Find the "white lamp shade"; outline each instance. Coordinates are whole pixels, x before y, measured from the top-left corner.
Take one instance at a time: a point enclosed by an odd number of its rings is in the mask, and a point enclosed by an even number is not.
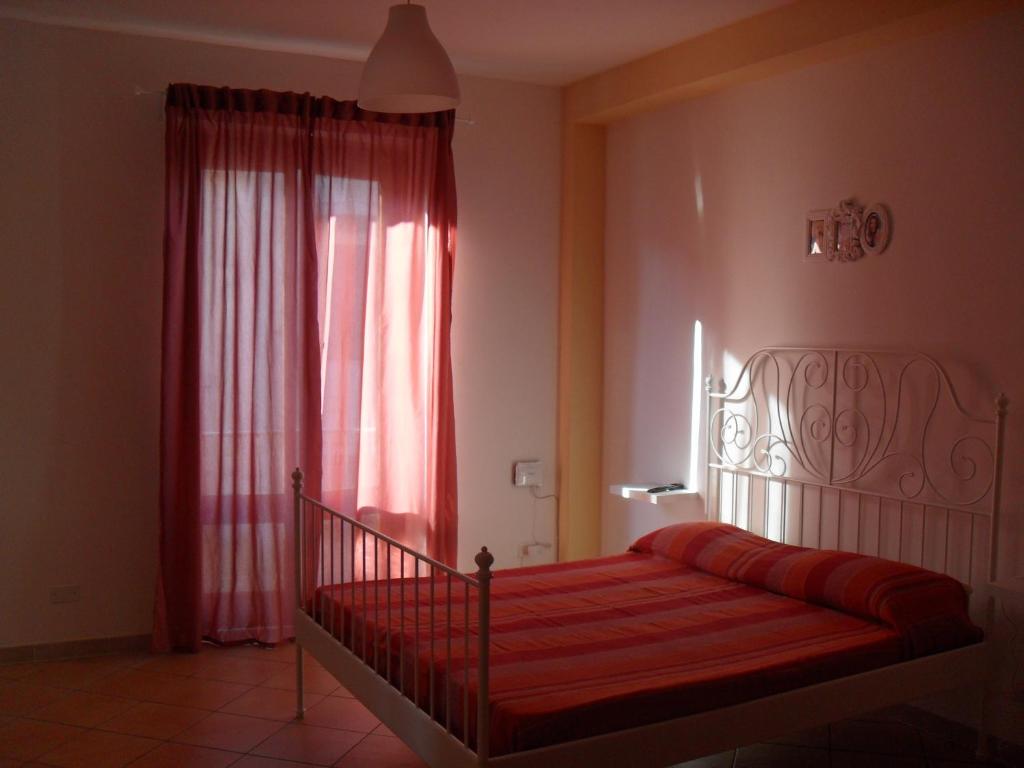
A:
[[[391,6],[385,30],[372,50],[363,70],[358,96],[358,106],[366,110],[397,113],[422,113],[453,109],[460,103],[460,93],[456,75],[448,55],[429,27],[425,9],[422,5],[408,4]]]

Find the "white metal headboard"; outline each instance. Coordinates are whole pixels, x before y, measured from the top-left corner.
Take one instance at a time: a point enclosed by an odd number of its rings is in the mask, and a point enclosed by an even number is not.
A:
[[[995,580],[1000,506],[1001,464],[1007,399],[997,396],[994,417],[975,416],[966,411],[946,371],[934,358],[918,353],[863,350],[778,347],[759,350],[748,359],[731,389],[713,393],[710,376],[707,381],[707,518],[729,522],[777,541],[807,546],[853,551],[916,564],[954,576],[966,584]]]

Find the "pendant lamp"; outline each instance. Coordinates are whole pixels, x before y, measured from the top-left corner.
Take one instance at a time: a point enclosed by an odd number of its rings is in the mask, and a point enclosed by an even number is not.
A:
[[[415,4],[391,6],[386,28],[374,47],[364,67],[358,93],[358,106],[366,110],[397,113],[422,113],[453,109],[460,103],[460,92],[455,72],[448,55],[429,27],[425,7]]]

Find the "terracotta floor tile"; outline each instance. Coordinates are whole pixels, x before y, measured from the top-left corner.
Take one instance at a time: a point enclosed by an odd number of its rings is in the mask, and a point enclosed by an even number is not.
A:
[[[971,762],[975,759],[976,739],[972,739],[970,746],[965,745],[945,736],[925,731],[920,732],[925,755],[928,759],[929,764],[939,760],[958,762]]]
[[[138,669],[149,672],[187,676],[192,676],[198,668],[200,654],[190,653],[168,653],[166,654],[154,655],[146,661],[138,666]]]
[[[923,749],[919,731],[914,727],[894,722],[876,722],[848,720],[830,725],[831,737],[831,747],[835,750],[921,757]]]
[[[374,729],[373,733],[377,735],[396,737],[393,731],[392,731],[385,725],[381,723]]]
[[[827,750],[776,744],[757,744],[752,746],[739,749],[735,762],[735,768],[829,768],[829,751]]]
[[[296,714],[296,695],[294,691],[262,687],[252,689],[224,706],[220,711],[281,721],[290,721],[294,719]],[[317,705],[325,698],[321,695],[307,693],[304,697],[307,710]]]
[[[38,664],[35,673],[28,678],[28,682],[72,689],[82,689],[97,681],[115,674],[124,668],[111,661],[104,658],[58,661]]]
[[[17,680],[22,679],[35,673],[38,669],[38,665],[29,661],[24,663],[0,664],[0,680]]]
[[[231,768],[309,768],[309,764],[295,762],[254,755],[246,755],[237,762],[233,764]]]
[[[161,743],[151,739],[99,731],[86,731],[43,755],[38,760],[43,763],[64,768],[120,768],[155,748]]]
[[[293,672],[294,666],[278,662],[234,657],[228,656],[220,652],[202,653],[194,676],[199,678],[224,681],[257,686],[277,674]]]
[[[825,749],[829,749],[829,729],[827,725],[797,733],[788,734],[775,739],[772,739],[770,743],[793,745],[794,746],[804,746]]]
[[[246,752],[262,742],[281,728],[281,723],[277,722],[225,713],[216,712],[174,737],[176,742],[240,752]]]
[[[303,672],[304,688],[306,692],[326,695],[331,693],[339,687],[340,683],[328,672],[322,668],[312,668],[307,666]],[[266,687],[295,690],[296,686],[296,675],[294,669],[288,669],[274,675],[261,684]]]
[[[925,768],[933,764],[919,757],[890,755],[859,752],[847,752],[832,750],[830,766],[834,768]]]
[[[304,719],[305,723],[310,725],[336,728],[365,733],[369,733],[379,726],[380,722],[366,707],[356,700],[336,697],[328,697],[321,702],[313,706],[308,707]]]
[[[34,713],[32,717],[36,719],[86,727],[94,727],[131,708],[136,703],[128,700],[89,692],[75,691]]]
[[[31,715],[45,707],[67,696],[69,692],[65,690],[36,684],[26,681],[6,681],[0,683],[0,714],[4,715],[23,716]]]
[[[248,691],[251,687],[233,683],[182,677],[175,677],[173,681],[158,691],[151,693],[147,700],[159,703],[213,710],[219,709]]]
[[[287,642],[272,647],[253,645],[255,644],[228,647],[223,649],[212,648],[207,650],[218,652],[238,658],[245,658],[262,661],[273,661],[278,663],[295,664],[295,643]]]
[[[165,743],[140,758],[131,764],[131,768],[224,768],[235,763],[239,756],[237,753],[190,745],[171,743]]]
[[[170,739],[210,715],[208,710],[160,704],[149,702],[137,703],[126,711],[102,723],[99,728],[103,730],[158,739]]]
[[[126,668],[116,673],[86,686],[86,690],[141,701],[151,701],[153,696],[157,696],[178,680],[183,679],[176,676],[151,672],[130,668]]]
[[[371,734],[367,736],[335,764],[339,768],[425,768],[426,764],[411,750],[396,738]]]
[[[351,698],[355,698],[353,694],[346,688],[342,685],[339,684],[337,688],[330,693],[330,695],[336,697]]]
[[[676,765],[674,768],[732,768],[735,758],[735,751],[729,751],[700,758]]]
[[[0,757],[27,761],[34,759],[82,733],[82,729],[58,724],[24,720],[14,720],[0,728]]]
[[[286,726],[251,751],[256,755],[319,765],[332,765],[363,738],[363,734],[302,724],[294,724]]]

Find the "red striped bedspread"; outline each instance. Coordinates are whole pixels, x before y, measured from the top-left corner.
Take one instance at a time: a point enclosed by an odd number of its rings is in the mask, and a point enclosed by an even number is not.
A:
[[[838,610],[702,570],[641,540],[635,547],[644,551],[564,564],[496,571],[493,576],[490,682],[491,754],[500,755],[708,710],[868,670],[910,658],[914,652],[901,629],[885,621]],[[468,729],[474,745],[476,698],[476,590],[469,589],[468,618],[465,586],[455,579],[449,595],[447,579],[418,579],[393,580],[390,592],[381,581],[329,586],[316,592],[316,611],[326,611],[325,622],[358,654],[459,735]],[[978,639],[968,630],[955,643],[947,633],[940,640],[950,647]],[[451,604],[451,640],[446,619]]]

